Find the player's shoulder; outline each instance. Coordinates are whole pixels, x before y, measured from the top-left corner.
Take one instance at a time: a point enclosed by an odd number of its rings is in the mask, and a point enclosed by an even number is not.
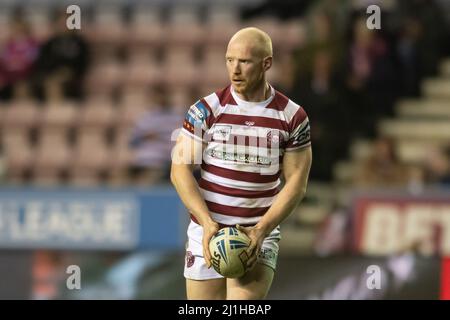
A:
[[[227,105],[228,104],[236,104],[236,103],[231,93],[231,85],[219,89],[202,98],[212,109],[218,108],[218,107]]]
[[[285,118],[288,123],[294,120],[300,120],[298,119],[304,120],[307,116],[306,112],[302,104],[296,102],[292,100],[287,96],[281,92],[275,89],[275,94],[274,98],[271,103],[266,108],[271,108],[279,111],[283,113]]]
[[[188,114],[195,119],[195,118],[204,119],[209,123],[213,122],[217,115],[219,114],[221,106],[225,106],[227,104],[232,104],[234,99],[231,94],[230,85],[222,89],[220,89],[200,98],[193,104],[190,107]]]

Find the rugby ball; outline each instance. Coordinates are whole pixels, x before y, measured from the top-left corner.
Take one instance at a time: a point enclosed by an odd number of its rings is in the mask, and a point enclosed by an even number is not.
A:
[[[209,247],[212,258],[211,262],[213,267],[218,273],[227,278],[237,278],[243,276],[247,270],[247,266],[248,256],[246,251],[250,243],[250,240],[246,234],[233,227],[227,227],[219,230],[210,240]]]

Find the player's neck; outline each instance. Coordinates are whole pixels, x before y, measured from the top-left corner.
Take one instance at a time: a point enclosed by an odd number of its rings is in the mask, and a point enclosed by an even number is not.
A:
[[[243,100],[250,102],[261,102],[267,100],[271,95],[271,88],[269,84],[265,81],[264,81],[262,85],[257,87],[256,89],[251,92],[239,93],[235,91],[234,91],[237,96]]]

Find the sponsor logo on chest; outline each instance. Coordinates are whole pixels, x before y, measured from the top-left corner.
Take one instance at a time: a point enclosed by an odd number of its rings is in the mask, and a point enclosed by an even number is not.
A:
[[[228,125],[215,125],[213,128],[213,138],[214,140],[227,141],[229,140],[231,133],[231,129],[232,127]]]

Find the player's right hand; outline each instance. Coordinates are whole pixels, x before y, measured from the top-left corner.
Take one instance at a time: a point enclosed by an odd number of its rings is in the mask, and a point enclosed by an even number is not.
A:
[[[211,262],[211,256],[209,248],[209,243],[212,237],[217,233],[219,229],[219,224],[212,220],[209,222],[204,224],[203,227],[203,238],[202,242],[203,246],[203,255],[208,268],[210,268],[212,263]]]

